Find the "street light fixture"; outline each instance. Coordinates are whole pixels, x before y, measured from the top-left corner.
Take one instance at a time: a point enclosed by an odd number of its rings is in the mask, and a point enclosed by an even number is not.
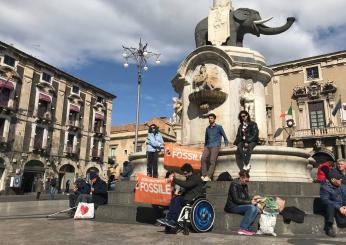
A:
[[[139,117],[140,101],[140,89],[142,78],[142,72],[144,71],[148,71],[149,68],[147,62],[149,59],[154,57],[156,60],[156,64],[160,64],[160,54],[149,51],[147,49],[148,44],[143,45],[140,38],[139,46],[138,48],[128,47],[122,46],[124,51],[122,55],[125,60],[124,65],[126,69],[129,65],[128,60],[131,59],[135,61],[137,65],[138,72],[137,95],[136,120],[135,138],[134,151],[135,152],[137,152],[138,138]]]

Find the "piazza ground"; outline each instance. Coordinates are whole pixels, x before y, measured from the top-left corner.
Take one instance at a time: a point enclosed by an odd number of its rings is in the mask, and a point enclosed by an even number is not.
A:
[[[267,244],[344,244],[344,238],[339,238],[331,239],[323,235],[317,236],[272,237],[262,236],[246,237],[233,234],[227,235],[211,233],[197,234],[192,232],[188,237],[182,234],[174,235],[167,235],[163,233],[161,227],[149,225],[134,225],[75,220],[67,218],[63,215],[56,219],[36,218],[62,209],[67,208],[67,200],[60,200],[56,201],[37,201],[15,202],[0,202],[0,230],[1,240],[0,244],[9,244],[13,245],[34,244],[40,245],[53,244],[190,244],[257,244],[255,245]],[[22,216],[27,214],[27,218]]]

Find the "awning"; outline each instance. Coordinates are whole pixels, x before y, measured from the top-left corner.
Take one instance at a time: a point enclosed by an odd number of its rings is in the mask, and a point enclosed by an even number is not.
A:
[[[104,120],[104,115],[99,113],[95,113],[95,120]]]
[[[11,82],[7,81],[3,79],[0,79],[0,88],[6,88],[10,90],[14,90],[14,84]]]
[[[39,100],[49,102],[47,103],[51,103],[51,97],[48,95],[41,93],[39,95]]]
[[[74,104],[70,104],[70,111],[73,112],[80,112],[80,107]]]

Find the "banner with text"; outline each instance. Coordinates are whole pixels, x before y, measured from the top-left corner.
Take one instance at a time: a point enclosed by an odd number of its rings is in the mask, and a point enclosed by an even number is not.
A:
[[[171,183],[167,183],[167,179],[162,179],[154,178],[143,175],[137,175],[137,180],[135,190],[135,202],[153,204],[165,206],[169,206],[172,196],[172,192]]]
[[[192,166],[194,170],[200,170],[201,168],[201,158],[203,153],[203,149],[201,148],[195,148],[177,145],[175,144],[165,144],[164,150],[164,166],[167,167],[182,168],[183,164],[188,163]]]

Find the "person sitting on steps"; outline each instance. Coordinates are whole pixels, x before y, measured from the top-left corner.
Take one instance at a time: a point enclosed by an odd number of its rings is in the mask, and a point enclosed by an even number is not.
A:
[[[261,211],[257,205],[257,196],[250,198],[247,183],[249,182],[250,176],[248,172],[244,170],[240,170],[239,175],[239,179],[235,179],[231,184],[229,189],[227,201],[225,206],[224,211],[228,213],[232,213],[244,215],[244,217],[240,224],[240,228],[238,234],[242,235],[246,235],[250,236],[256,234],[257,228],[259,227],[255,227],[258,219]]]
[[[252,121],[248,112],[244,110],[240,112],[238,118],[240,122],[237,133],[234,143],[237,147],[236,157],[238,165],[243,167],[244,170],[250,170],[251,168],[250,160],[253,149],[258,144],[259,140],[259,132],[258,127],[256,122]]]

